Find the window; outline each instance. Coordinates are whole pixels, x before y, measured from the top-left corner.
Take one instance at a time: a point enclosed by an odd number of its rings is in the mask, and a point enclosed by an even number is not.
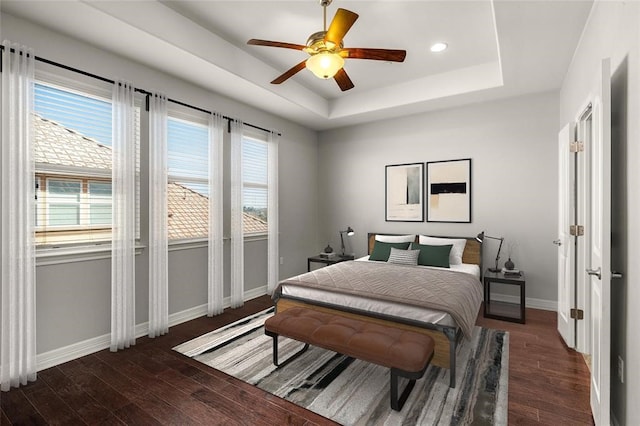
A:
[[[167,185],[168,211],[168,240],[180,240],[208,238],[209,210],[208,155],[209,131],[206,125],[179,118],[169,117],[167,133],[168,165],[168,181]]]
[[[36,208],[36,241],[39,246],[107,242],[111,239],[112,207],[111,173],[112,157],[112,110],[109,90],[91,89],[77,90],[38,81],[35,86],[34,111],[34,154],[36,166],[37,203]],[[137,171],[139,177],[139,108],[137,108],[136,121],[137,149]],[[137,208],[139,204],[139,189],[136,194]],[[135,213],[139,223],[139,207]]]
[[[82,181],[76,180],[48,179],[46,181],[45,204],[46,224],[51,227],[69,228],[81,226],[81,215]]]
[[[267,234],[268,208],[268,146],[266,142],[253,137],[243,136],[242,157],[243,189],[243,226],[245,234]]]

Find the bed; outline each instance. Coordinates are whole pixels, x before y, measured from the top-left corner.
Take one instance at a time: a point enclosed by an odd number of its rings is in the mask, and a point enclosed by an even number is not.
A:
[[[416,331],[430,335],[434,340],[436,345],[433,364],[450,370],[450,386],[455,388],[456,374],[455,354],[458,343],[470,333],[480,308],[482,297],[481,273],[482,245],[473,238],[464,238],[465,242],[461,257],[461,265],[452,265],[453,269],[398,265],[368,260],[368,257],[336,264],[281,281],[273,294],[276,310],[281,311],[297,306],[302,306],[334,314]],[[369,233],[368,238],[368,255],[373,254],[376,239],[393,238],[393,235]],[[421,242],[419,235],[414,235],[412,241]]]

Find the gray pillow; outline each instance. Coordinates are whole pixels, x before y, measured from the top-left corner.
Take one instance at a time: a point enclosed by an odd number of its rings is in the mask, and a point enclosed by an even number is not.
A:
[[[418,258],[420,254],[420,250],[404,250],[391,247],[390,254],[387,262],[390,263],[406,265],[410,265],[414,266],[418,264]]]

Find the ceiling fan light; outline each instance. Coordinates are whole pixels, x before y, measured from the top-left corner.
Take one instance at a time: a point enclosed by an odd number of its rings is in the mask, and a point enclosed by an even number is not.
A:
[[[436,53],[442,52],[448,48],[448,44],[443,42],[436,42],[438,43],[434,43],[430,48],[431,52]]]
[[[337,72],[344,66],[344,59],[339,54],[328,52],[321,52],[314,55],[307,59],[306,63],[306,67],[314,73],[318,78],[327,79],[334,77]]]

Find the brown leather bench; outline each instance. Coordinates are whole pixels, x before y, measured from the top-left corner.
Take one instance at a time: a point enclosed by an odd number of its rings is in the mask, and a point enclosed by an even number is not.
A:
[[[423,376],[433,356],[435,343],[430,336],[412,331],[399,329],[304,308],[294,307],[278,313],[265,321],[265,334],[273,338],[273,363],[280,368],[307,350],[310,344],[345,355],[389,368],[391,376],[391,408],[397,411],[401,410],[415,384],[415,381]],[[284,362],[278,361],[278,339],[280,335],[305,343],[304,347]],[[400,397],[398,395],[398,380],[400,376],[410,379]]]

